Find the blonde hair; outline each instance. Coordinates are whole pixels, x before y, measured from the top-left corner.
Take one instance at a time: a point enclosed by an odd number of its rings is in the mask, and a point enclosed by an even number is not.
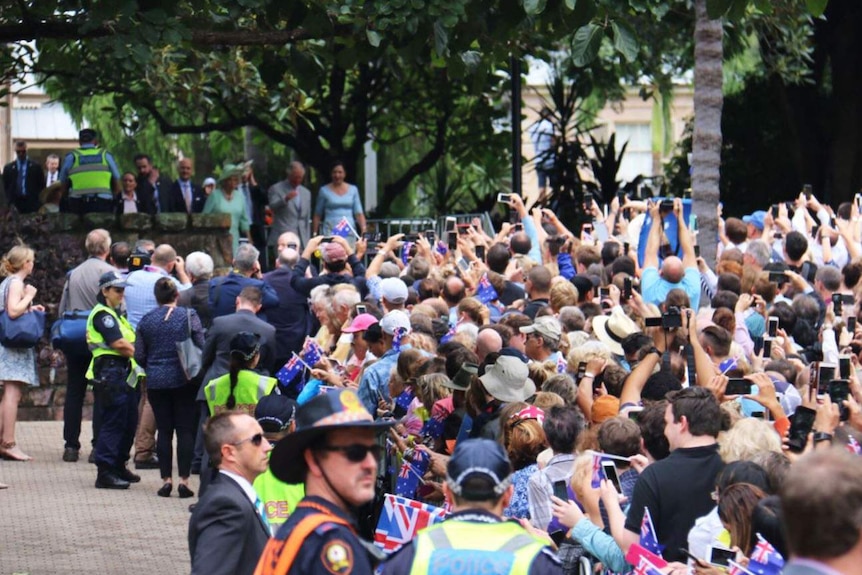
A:
[[[537,419],[520,419],[514,416],[529,405],[523,402],[512,402],[500,411],[501,433],[501,439],[515,471],[535,463],[538,456],[547,446],[547,440],[542,426]]]
[[[549,304],[554,313],[558,314],[563,307],[570,306],[577,306],[579,294],[577,288],[569,281],[552,282],[549,298]]]
[[[588,362],[593,359],[600,358],[609,361],[613,358],[610,349],[604,344],[596,340],[589,340],[578,346],[572,348],[567,357],[567,371],[570,373],[576,373],[580,362]]]
[[[3,276],[8,276],[16,273],[21,270],[28,261],[34,260],[35,256],[35,251],[23,244],[11,248],[0,262],[0,270]]]
[[[735,422],[728,431],[724,432],[718,439],[720,456],[725,463],[742,460],[749,460],[757,454],[763,452],[770,451],[778,453],[782,453],[781,439],[769,423],[755,418],[745,417]]]
[[[572,489],[579,501],[585,501],[585,494],[583,487],[586,482],[592,475],[593,455],[589,453],[583,453],[575,459],[573,466],[573,471],[570,483]]]

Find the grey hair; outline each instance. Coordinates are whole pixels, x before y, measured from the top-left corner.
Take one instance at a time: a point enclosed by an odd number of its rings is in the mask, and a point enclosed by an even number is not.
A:
[[[233,265],[239,272],[248,272],[252,270],[258,260],[260,254],[259,250],[249,243],[244,243],[239,245],[234,255]]]
[[[214,263],[212,257],[205,253],[198,250],[187,255],[185,262],[187,272],[197,279],[206,279],[211,278],[214,268]]]
[[[767,265],[771,259],[771,250],[768,244],[762,240],[753,240],[747,245],[746,254],[750,255],[760,267]]]

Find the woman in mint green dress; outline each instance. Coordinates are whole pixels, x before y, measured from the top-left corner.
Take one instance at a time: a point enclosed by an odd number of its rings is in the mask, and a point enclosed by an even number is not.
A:
[[[223,169],[220,177],[218,186],[208,197],[203,210],[204,214],[215,213],[223,213],[231,215],[230,233],[232,237],[232,254],[236,253],[237,248],[239,244],[240,234],[250,239],[250,222],[246,207],[246,202],[239,188],[240,177],[242,173],[242,165],[226,164]]]

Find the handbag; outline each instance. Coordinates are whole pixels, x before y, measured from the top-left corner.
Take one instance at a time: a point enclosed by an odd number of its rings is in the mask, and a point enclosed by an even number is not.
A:
[[[90,312],[85,310],[67,311],[57,320],[53,324],[51,328],[51,342],[53,347],[62,351],[67,355],[71,353],[89,353],[86,340],[86,331],[87,323]]]
[[[26,349],[35,347],[43,336],[45,325],[45,311],[31,310],[14,319],[9,316],[5,306],[8,294],[8,283],[3,294],[4,308],[0,315],[0,345],[6,348]]]
[[[199,374],[202,366],[202,350],[196,346],[193,340],[192,335],[190,314],[192,310],[187,310],[188,328],[188,337],[185,339],[176,343],[177,350],[181,367],[187,380],[192,380]]]

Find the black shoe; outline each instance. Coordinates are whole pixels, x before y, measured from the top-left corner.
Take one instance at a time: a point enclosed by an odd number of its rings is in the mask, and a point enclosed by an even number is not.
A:
[[[62,458],[63,462],[77,462],[79,458],[79,450],[71,447],[67,447],[64,451]]]
[[[122,479],[113,472],[107,472],[105,473],[100,473],[97,477],[95,484],[95,488],[106,489],[129,489],[130,484],[127,480]]]
[[[96,463],[95,458],[95,449],[93,449],[90,454],[88,458],[88,463],[93,464],[95,464]]]
[[[170,497],[171,492],[173,487],[171,483],[164,483],[162,487],[157,491],[157,495],[161,497]]]
[[[195,495],[193,491],[184,484],[180,484],[177,491],[180,498],[190,498]]]
[[[135,469],[159,469],[159,462],[157,456],[153,456],[147,459],[139,461],[135,461]]]
[[[141,481],[141,477],[134,473],[124,466],[124,467],[116,471],[116,475],[120,478],[130,483],[137,483]]]

